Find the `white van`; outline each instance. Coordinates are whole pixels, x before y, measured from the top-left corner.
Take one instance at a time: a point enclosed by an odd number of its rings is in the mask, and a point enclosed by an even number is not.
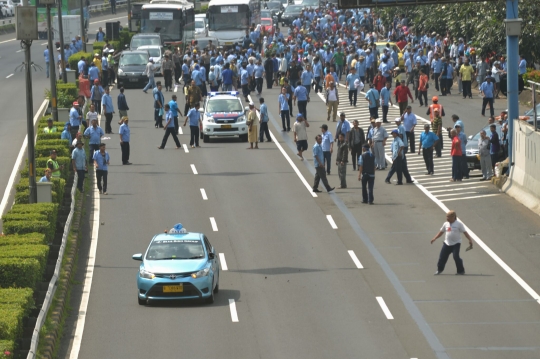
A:
[[[195,39],[205,37],[209,36],[208,35],[208,25],[207,21],[206,14],[196,14],[195,17],[195,31],[194,35]]]

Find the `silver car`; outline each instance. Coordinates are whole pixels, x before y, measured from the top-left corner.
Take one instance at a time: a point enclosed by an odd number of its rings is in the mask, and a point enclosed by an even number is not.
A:
[[[151,55],[149,56],[153,58],[156,71],[155,72],[155,76],[162,76],[162,71],[161,66],[163,57],[162,48],[161,46],[153,45],[146,45],[144,46],[140,46],[136,49],[139,50],[146,50]]]

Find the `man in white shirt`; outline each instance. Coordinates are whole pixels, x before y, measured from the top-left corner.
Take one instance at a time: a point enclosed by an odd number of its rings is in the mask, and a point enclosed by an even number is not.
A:
[[[89,123],[91,124],[93,120],[96,120],[97,126],[99,126],[98,113],[96,112],[94,104],[90,104],[90,109],[86,116],[87,123]]]
[[[307,127],[309,127],[309,122],[305,119],[301,113],[298,113],[296,121],[293,126],[294,142],[296,143],[298,152],[296,153],[302,161],[304,159],[302,153],[308,149]]]
[[[450,254],[453,254],[457,269],[457,275],[464,275],[465,271],[463,266],[463,262],[459,254],[462,240],[461,237],[462,232],[468,240],[470,245],[466,250],[471,250],[473,246],[472,239],[466,230],[465,227],[461,221],[457,220],[457,216],[456,212],[451,210],[446,215],[447,220],[437,234],[431,241],[431,244],[445,233],[445,239],[441,250],[436,272],[435,275],[441,274],[444,270],[445,266]]]

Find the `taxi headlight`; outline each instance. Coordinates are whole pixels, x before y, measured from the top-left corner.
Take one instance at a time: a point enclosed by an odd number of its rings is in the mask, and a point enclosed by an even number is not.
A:
[[[141,278],[149,279],[153,279],[155,278],[155,274],[147,271],[143,269],[140,269],[139,274]]]
[[[240,116],[239,118],[238,116],[237,122],[245,122],[246,118],[245,116]]]
[[[208,117],[207,116],[206,121],[210,123],[214,123],[215,122],[213,117]]]
[[[195,279],[195,278],[204,277],[208,275],[210,270],[210,266],[207,267],[202,269],[197,272],[191,274],[191,277]]]

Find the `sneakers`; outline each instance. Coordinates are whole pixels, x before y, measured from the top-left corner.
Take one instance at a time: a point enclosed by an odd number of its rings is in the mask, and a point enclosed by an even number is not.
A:
[[[438,270],[433,274],[435,275],[439,275],[443,272],[442,271],[438,271]]]

